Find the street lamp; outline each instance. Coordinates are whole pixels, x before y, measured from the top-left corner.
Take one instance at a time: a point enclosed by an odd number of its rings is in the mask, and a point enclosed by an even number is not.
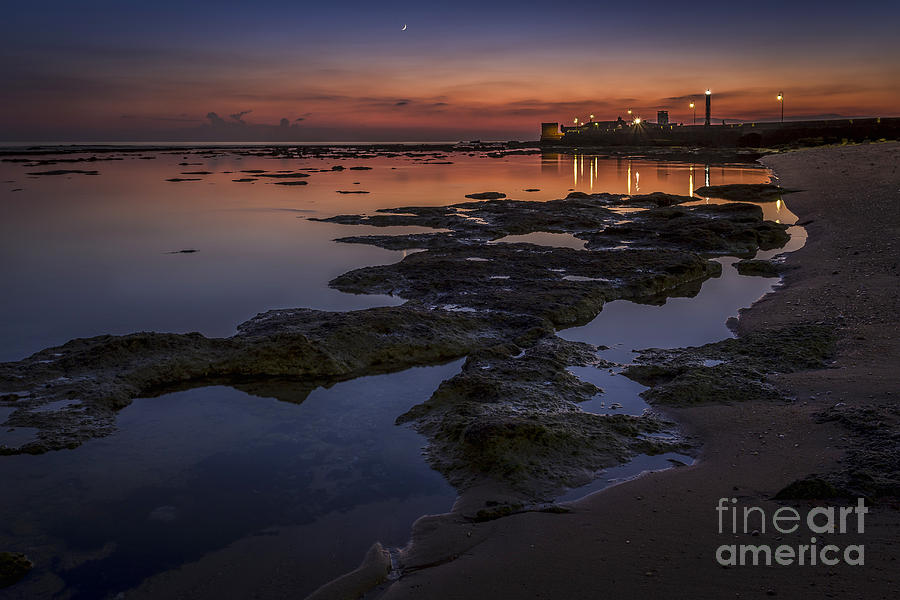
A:
[[[780,91],[776,97],[777,101],[781,104],[781,123],[785,122],[784,121],[784,97],[783,92]]]
[[[706,103],[706,107],[705,124],[707,127],[711,125],[711,90],[707,89],[705,92]]]
[[[593,121],[594,117],[594,116],[592,113],[591,115],[589,115],[591,123]]]
[[[690,108],[693,109],[693,125],[696,125],[696,113],[695,102],[691,101],[689,105]]]

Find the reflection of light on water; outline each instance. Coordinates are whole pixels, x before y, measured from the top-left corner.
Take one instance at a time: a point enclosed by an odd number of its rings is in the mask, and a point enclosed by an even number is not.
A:
[[[782,202],[783,201],[779,198],[776,202],[775,207],[776,205],[776,212],[779,213],[781,212]]]
[[[635,172],[635,191],[640,191],[640,176],[639,172]]]
[[[689,169],[689,191],[688,196],[693,196],[694,194],[693,187],[694,189],[694,183],[693,176],[694,178],[693,170],[694,172],[693,165],[691,165]]]
[[[578,174],[577,157],[574,157],[573,161],[573,165],[574,183],[573,188],[577,188],[578,178]]]
[[[710,166],[707,164],[704,169],[705,173],[705,186],[710,186]]]
[[[627,169],[627,192],[629,196],[631,193],[631,161],[629,161]]]

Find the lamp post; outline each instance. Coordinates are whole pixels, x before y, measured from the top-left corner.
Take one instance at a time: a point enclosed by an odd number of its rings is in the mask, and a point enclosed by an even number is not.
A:
[[[695,102],[691,101],[689,105],[690,108],[693,109],[693,125],[696,125],[696,113]]]
[[[706,106],[705,125],[710,127],[711,121],[711,90],[707,89],[705,92],[706,98]]]
[[[779,91],[779,92],[776,98],[779,102],[781,105],[781,123],[785,122],[784,121],[784,97],[783,92]]]
[[[593,122],[594,116],[592,113],[590,116],[589,114],[590,122]]]

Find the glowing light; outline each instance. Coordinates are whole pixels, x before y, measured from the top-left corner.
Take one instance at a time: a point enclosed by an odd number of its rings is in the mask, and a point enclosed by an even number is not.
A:
[[[627,114],[631,115],[632,114],[632,110],[630,109],[628,109],[627,112]]]
[[[776,98],[778,101],[782,101],[783,100],[783,96],[780,92],[776,97]]]
[[[594,116],[592,113],[590,116],[591,121],[592,119],[593,121]]]
[[[691,102],[689,105],[690,108],[694,108],[695,106],[694,102]]]
[[[705,92],[706,95],[711,95],[711,90],[707,89]]]
[[[634,119],[634,121],[635,125],[639,125],[641,123],[641,119],[638,117]]]

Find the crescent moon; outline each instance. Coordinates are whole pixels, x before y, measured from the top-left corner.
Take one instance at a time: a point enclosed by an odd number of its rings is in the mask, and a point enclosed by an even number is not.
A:
[[[402,28],[401,27],[401,31],[403,31],[407,30],[407,24],[404,24]]]

